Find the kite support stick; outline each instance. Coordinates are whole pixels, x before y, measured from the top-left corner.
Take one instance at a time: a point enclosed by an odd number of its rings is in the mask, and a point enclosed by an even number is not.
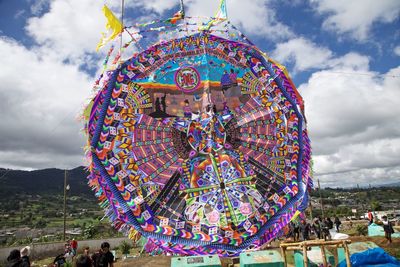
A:
[[[284,267],[287,267],[286,256],[286,248],[284,247],[280,247],[284,262]]]
[[[305,244],[304,243],[302,248],[303,252],[303,266],[306,267],[308,266],[308,262],[307,251],[307,245]]]
[[[348,242],[343,242],[345,252],[346,262],[347,267],[351,267],[350,255],[349,250],[347,243]]]
[[[325,250],[325,246],[322,245],[321,248],[321,254],[323,262],[323,266],[328,266],[327,263]]]
[[[119,50],[120,58],[122,58],[122,43],[123,39],[124,23],[124,0],[121,0],[121,20],[122,28],[123,28],[120,35],[120,48]]]

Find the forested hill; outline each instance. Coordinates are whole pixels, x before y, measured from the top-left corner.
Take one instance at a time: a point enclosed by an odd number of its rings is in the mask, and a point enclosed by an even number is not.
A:
[[[8,199],[20,194],[25,195],[46,195],[50,194],[59,195],[63,195],[64,177],[64,170],[54,168],[30,171],[11,170],[0,168],[0,199]],[[91,189],[87,184],[87,180],[88,172],[81,166],[71,170],[67,170],[67,183],[71,186],[68,195],[73,196],[83,196],[94,197],[94,194]]]

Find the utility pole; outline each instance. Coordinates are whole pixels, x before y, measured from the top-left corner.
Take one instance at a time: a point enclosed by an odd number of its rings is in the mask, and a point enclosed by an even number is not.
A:
[[[311,196],[309,196],[309,200],[310,214],[310,221],[312,222],[313,221],[313,217],[312,206]]]
[[[324,210],[322,198],[320,185],[320,181],[318,178],[317,182],[318,180],[318,188],[320,199],[321,208],[322,212],[322,218],[325,218],[324,214]]]
[[[65,170],[64,177],[64,206],[63,211],[64,219],[63,217],[64,227],[63,236],[63,240],[66,241],[66,201],[67,185],[67,170]]]

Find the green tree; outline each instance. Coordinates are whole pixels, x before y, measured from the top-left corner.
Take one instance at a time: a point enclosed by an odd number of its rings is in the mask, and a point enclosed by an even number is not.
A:
[[[47,223],[44,219],[40,218],[34,225],[35,228],[39,228],[41,229],[46,227]]]
[[[382,210],[382,207],[379,201],[373,200],[370,204],[373,211],[378,211]]]
[[[132,245],[126,241],[122,241],[119,246],[119,248],[121,251],[121,253],[125,255],[125,258],[130,252],[131,247],[132,249]]]
[[[361,235],[366,236],[368,232],[368,228],[367,225],[363,225],[359,224],[358,226],[357,224],[356,231],[359,236]]]
[[[92,224],[87,224],[89,225],[86,225],[83,231],[84,238],[88,239],[92,238],[96,235],[97,231],[96,227]]]

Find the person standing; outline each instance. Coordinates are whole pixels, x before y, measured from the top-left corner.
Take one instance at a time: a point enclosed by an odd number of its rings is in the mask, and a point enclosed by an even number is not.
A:
[[[107,242],[103,242],[101,245],[101,249],[96,253],[94,254],[92,258],[94,265],[94,267],[113,267],[114,257],[112,253],[110,251],[110,244]]]
[[[85,256],[89,258],[90,262],[90,266],[94,265],[93,264],[92,256],[90,252],[90,248],[88,246],[84,248],[83,252],[83,256]]]
[[[320,222],[318,218],[317,217],[314,221],[312,226],[313,230],[319,240],[321,237],[321,227]]]
[[[16,249],[15,249],[13,250],[12,250],[7,258],[7,262],[6,267],[22,267],[22,263],[20,251]]]
[[[385,238],[389,241],[387,242],[392,243],[391,235],[395,232],[394,231],[393,227],[391,223],[388,219],[387,216],[383,216],[382,218],[384,233],[385,231]]]
[[[296,220],[294,223],[293,227],[294,239],[295,243],[297,241],[299,241],[300,237],[300,225],[298,221]]]
[[[231,81],[231,83],[233,86],[237,86],[238,84],[237,79],[237,75],[232,68],[231,70],[230,68],[230,72],[229,77]]]
[[[306,220],[302,220],[301,224],[299,226],[300,229],[302,234],[303,241],[309,240],[310,238],[311,227],[309,223],[306,222]]]
[[[339,219],[337,215],[334,220],[334,223],[336,227],[336,232],[339,232],[339,230],[341,223],[340,219]]]
[[[161,110],[160,99],[158,96],[155,101],[155,111],[158,112],[156,111],[160,112]]]
[[[31,247],[27,246],[23,248],[22,248],[20,252],[21,256],[22,264],[23,267],[30,267],[31,265],[29,257],[30,252],[30,248]]]
[[[224,70],[223,75],[221,77],[220,83],[222,90],[222,92],[225,96],[225,91],[229,88],[231,87],[231,82],[232,84],[230,76],[227,72],[228,71]]]
[[[327,224],[329,230],[333,229],[333,223],[330,217],[329,218],[328,216],[326,220]]]
[[[161,102],[162,110],[165,114],[166,112],[166,107],[167,109],[166,102],[166,94],[165,92],[163,97],[161,97]]]
[[[76,256],[77,254],[78,243],[76,239],[75,241],[75,238],[73,238],[70,244],[71,244],[71,247],[73,255]]]
[[[191,118],[192,116],[192,110],[190,106],[189,102],[186,98],[184,101],[184,105],[183,110],[185,119],[186,118]]]
[[[80,255],[77,259],[75,264],[76,266],[77,267],[93,267],[92,262],[89,256],[85,255]]]
[[[325,218],[320,224],[321,228],[322,238],[325,240],[330,240],[331,238],[331,236],[329,230],[329,223],[328,218]]]
[[[373,223],[374,219],[374,217],[371,210],[369,208],[368,212],[367,217],[368,215],[369,225],[371,225]]]

